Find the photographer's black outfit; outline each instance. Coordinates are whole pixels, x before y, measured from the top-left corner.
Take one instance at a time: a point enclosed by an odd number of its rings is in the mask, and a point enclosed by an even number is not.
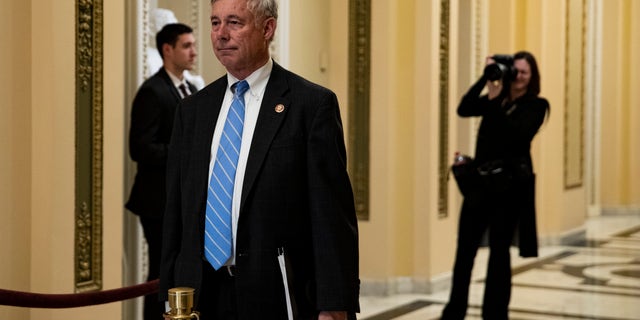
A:
[[[483,76],[464,96],[457,110],[459,116],[464,117],[482,116],[478,133],[474,163],[481,167],[490,169],[484,171],[488,175],[478,176],[478,186],[464,197],[460,216],[456,257],[454,267],[450,299],[442,314],[442,320],[464,319],[468,303],[469,287],[474,260],[484,234],[488,232],[490,253],[487,272],[482,310],[483,318],[494,320],[508,319],[508,308],[511,292],[511,269],[509,249],[512,243],[517,243],[522,257],[532,257],[538,254],[535,214],[535,176],[533,172],[530,151],[530,144],[543,122],[549,105],[546,99],[527,94],[513,101],[505,100],[504,89],[502,95],[492,100],[485,95],[479,96],[488,79]]]

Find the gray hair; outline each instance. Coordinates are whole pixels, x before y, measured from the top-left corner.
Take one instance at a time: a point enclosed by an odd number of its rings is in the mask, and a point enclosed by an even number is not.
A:
[[[263,19],[272,17],[276,19],[278,18],[278,5],[276,0],[246,0],[247,4],[247,8],[256,18],[256,23],[263,20]],[[219,0],[211,0],[211,5],[212,5]]]

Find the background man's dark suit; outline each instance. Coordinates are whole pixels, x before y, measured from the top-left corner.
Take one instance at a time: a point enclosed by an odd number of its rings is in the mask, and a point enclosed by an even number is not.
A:
[[[148,280],[158,279],[162,240],[162,219],[165,207],[165,185],[167,152],[176,108],[181,99],[179,94],[167,72],[163,67],[158,72],[144,82],[139,89],[132,104],[129,144],[130,155],[133,161],[137,162],[137,173],[126,208],[140,217],[140,220],[148,246],[149,268]],[[160,306],[152,311],[159,318],[158,308],[164,309],[164,304],[157,303],[157,295],[145,298]],[[193,85],[189,85],[191,93],[198,91]],[[145,306],[150,304],[145,301]]]
[[[240,319],[286,319],[285,295],[277,258],[277,248],[283,248],[289,259],[290,278],[299,319],[309,319],[320,310],[345,310],[353,313],[359,310],[358,247],[357,224],[351,187],[346,170],[346,155],[339,108],[336,96],[330,91],[305,80],[274,63],[260,109],[245,172],[236,240],[236,265],[238,274],[235,278],[236,299]],[[165,215],[160,295],[166,299],[168,288],[181,286],[194,287],[198,296],[202,288],[203,268],[208,264],[203,254],[205,202],[213,132],[227,86],[226,75],[183,101],[177,113],[170,149],[167,177],[167,208]],[[206,297],[196,296],[196,303],[208,304]],[[278,105],[285,106],[279,113]]]

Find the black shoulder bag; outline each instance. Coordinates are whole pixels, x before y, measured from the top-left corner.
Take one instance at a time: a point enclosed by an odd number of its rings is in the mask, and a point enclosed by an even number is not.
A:
[[[462,195],[466,197],[480,187],[480,178],[477,165],[474,160],[474,159],[467,155],[463,155],[457,153],[454,158],[454,162],[451,167],[451,172],[452,172],[458,187]]]

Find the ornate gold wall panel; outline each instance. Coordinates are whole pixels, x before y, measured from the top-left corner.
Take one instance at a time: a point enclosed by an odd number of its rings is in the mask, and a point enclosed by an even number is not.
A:
[[[82,292],[100,290],[102,286],[102,144],[103,85],[102,81],[103,67],[103,11],[102,0],[76,0],[76,84],[75,88],[76,102],[76,153],[75,184],[75,245],[74,264],[75,292]]]
[[[449,39],[450,7],[450,0],[441,0],[440,22],[439,61],[440,59],[439,82],[439,155],[438,166],[439,170],[438,183],[438,216],[443,218],[448,216],[448,172],[450,163],[448,131],[449,111],[449,61],[450,43]]]
[[[348,112],[349,116],[348,145],[349,149],[348,160],[348,167],[353,187],[357,215],[359,219],[369,220],[369,175],[370,127],[370,75],[371,11],[371,0],[350,0],[349,7],[349,97]]]
[[[565,101],[564,128],[564,189],[579,187],[583,185],[584,163],[584,88],[585,60],[586,48],[585,44],[586,30],[586,5],[585,0],[567,0],[566,40]]]

